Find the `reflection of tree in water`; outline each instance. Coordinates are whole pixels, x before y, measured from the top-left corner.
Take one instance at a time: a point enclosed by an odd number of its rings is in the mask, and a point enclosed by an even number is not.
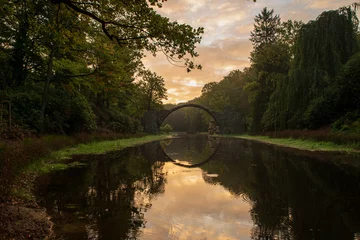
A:
[[[219,140],[215,137],[204,135],[182,135],[181,138],[177,138],[164,140],[160,142],[160,144],[163,150],[171,159],[180,161],[181,162],[186,161],[192,164],[190,165],[200,163],[208,159],[216,150]]]
[[[356,239],[355,234],[360,232],[360,207],[358,203],[360,198],[360,170],[348,165],[338,165],[298,156],[264,145],[236,139],[222,139],[211,161],[200,167],[210,175],[203,174],[205,181],[220,184],[235,195],[240,195],[251,203],[252,207],[250,213],[253,220],[252,239],[291,239],[295,240],[312,239]],[[163,163],[157,162],[159,146],[157,142],[111,154],[85,157],[90,164],[85,168],[73,169],[52,174],[48,179],[50,183],[43,192],[47,192],[45,199],[47,208],[55,222],[55,231],[60,236],[64,233],[68,239],[123,239],[136,238],[139,231],[145,222],[143,213],[151,207],[151,198],[164,192],[165,178],[163,171]],[[207,140],[197,144],[193,149],[202,149],[208,145]],[[217,177],[210,177],[211,174],[217,174]]]
[[[223,139],[220,145],[219,153],[207,164],[200,167],[206,172],[219,174],[216,178],[204,178],[207,182],[212,183],[217,182],[234,194],[244,196],[252,205],[251,214],[254,224],[252,232],[252,239],[281,239],[285,240],[290,239],[302,240],[307,239],[354,239],[355,234],[360,232],[360,207],[358,203],[360,196],[360,170],[347,165],[341,169],[330,161],[322,161],[299,156],[261,144],[241,140]]]
[[[46,206],[55,220],[55,231],[60,237],[63,233],[67,239],[128,239],[137,236],[138,230],[146,224],[142,213],[151,207],[151,199],[156,195],[164,192],[165,177],[162,171],[163,163],[150,161],[144,157],[144,151],[153,151],[152,147],[157,147],[158,145],[136,148],[130,148],[123,151],[104,155],[88,156],[90,163],[88,167],[79,169],[73,169],[56,173],[51,176],[50,183],[47,187],[47,194],[44,198],[46,202]]]

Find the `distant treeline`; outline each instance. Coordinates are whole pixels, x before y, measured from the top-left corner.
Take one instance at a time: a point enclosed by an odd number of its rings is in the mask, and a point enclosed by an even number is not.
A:
[[[280,16],[274,14],[274,10],[264,9],[255,18],[255,24],[250,39],[253,45],[253,50],[250,57],[251,66],[242,71],[238,70],[233,71],[221,81],[208,83],[203,87],[201,96],[191,101],[203,105],[220,112],[229,111],[238,113],[238,125],[244,125],[247,131],[254,133],[292,129],[315,129],[332,125],[333,130],[360,132],[360,58],[359,47],[360,43],[359,22],[354,9],[350,7],[344,7],[337,10],[324,12],[318,16],[316,20],[306,23],[289,20],[285,22],[281,22]],[[202,110],[193,110],[195,115]],[[205,115],[202,119],[208,119]]]

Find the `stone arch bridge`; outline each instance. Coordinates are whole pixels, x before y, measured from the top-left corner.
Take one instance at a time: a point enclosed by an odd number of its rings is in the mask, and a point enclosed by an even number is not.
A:
[[[192,107],[204,110],[212,117],[219,128],[220,134],[229,133],[233,133],[238,132],[233,130],[238,128],[232,123],[233,121],[235,113],[222,113],[213,111],[201,105],[192,103],[187,103],[173,108],[168,110],[157,110],[159,111],[154,110],[146,112],[143,119],[144,132],[151,133],[158,133],[161,125],[166,118],[172,113],[182,108],[188,107]]]

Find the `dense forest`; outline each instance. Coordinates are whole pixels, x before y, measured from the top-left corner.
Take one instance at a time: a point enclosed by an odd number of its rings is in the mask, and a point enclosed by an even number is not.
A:
[[[290,129],[317,129],[331,126],[334,131],[360,132],[360,58],[359,47],[360,41],[359,22],[354,8],[349,6],[335,10],[323,12],[314,20],[307,23],[289,20],[282,23],[280,16],[275,14],[273,10],[265,8],[255,17],[255,25],[250,37],[253,47],[250,58],[251,66],[242,70],[234,70],[226,76],[219,82],[210,82],[203,87],[201,97],[189,101],[203,105],[220,112],[235,112],[237,126],[241,126],[250,133],[257,133]],[[201,110],[191,110],[190,114],[192,119],[191,125],[200,125],[210,117]],[[183,117],[188,117],[184,112]],[[204,129],[200,126],[199,131]]]
[[[0,135],[4,138],[9,137],[8,130],[18,135],[47,134],[51,133],[66,134],[81,132],[138,132],[143,130],[141,120],[144,112],[155,109],[170,108],[175,105],[163,106],[162,101],[167,98],[164,78],[143,67],[142,60],[145,54],[165,54],[170,62],[180,59],[188,71],[202,68],[192,61],[198,55],[194,48],[201,40],[202,28],[195,29],[185,24],[179,24],[157,14],[153,8],[161,7],[163,1],[153,0],[150,5],[144,0],[128,4],[111,0],[112,8],[107,7],[106,1],[93,4],[63,0],[43,1],[22,1],[2,2],[1,11],[4,20],[0,23],[0,96]],[[244,132],[257,133],[290,129],[316,129],[329,126],[338,131],[360,131],[360,90],[358,82],[360,78],[359,23],[354,5],[322,13],[314,20],[307,23],[289,20],[284,22],[273,10],[265,8],[255,17],[254,28],[249,37],[254,47],[250,57],[250,67],[240,70],[233,70],[219,82],[210,82],[203,87],[201,96],[190,101],[204,106],[218,112],[232,112],[233,119],[232,132]],[[211,117],[204,111],[196,109],[182,109],[170,115],[164,124],[171,124],[175,130],[193,132],[206,131]]]
[[[161,100],[167,97],[163,78],[143,67],[142,58],[147,54],[165,54],[170,62],[176,59],[177,63],[181,61],[188,71],[202,67],[191,60],[198,55],[194,46],[201,41],[202,28],[195,29],[185,24],[179,24],[157,14],[154,9],[161,7],[163,1],[158,0],[129,2],[115,1],[78,2],[65,0],[41,1],[22,1],[1,1],[0,46],[0,99],[1,107],[0,135],[5,138],[9,137],[8,130],[19,135],[47,134],[51,133],[64,134],[99,131],[133,132],[142,131],[140,122],[143,112],[162,107]]]

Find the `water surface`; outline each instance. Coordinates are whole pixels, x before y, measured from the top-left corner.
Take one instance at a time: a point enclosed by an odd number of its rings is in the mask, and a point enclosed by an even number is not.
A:
[[[39,195],[54,223],[54,230],[59,238],[68,239],[218,239],[297,239],[301,240],[314,239],[360,239],[360,170],[352,164],[346,163],[347,156],[339,156],[334,160],[334,154],[307,154],[239,139],[210,138],[205,135],[184,135],[178,138],[148,144],[102,155],[92,155],[74,156],[73,160],[87,162],[88,166],[54,172],[40,178]]]

